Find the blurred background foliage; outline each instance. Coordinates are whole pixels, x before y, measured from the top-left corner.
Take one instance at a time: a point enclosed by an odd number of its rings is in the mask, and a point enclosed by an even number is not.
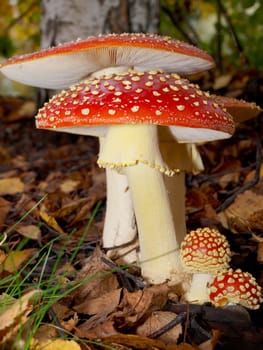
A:
[[[262,47],[263,37],[263,0],[160,0],[161,9],[160,32],[191,43],[208,51],[215,59],[217,63],[217,69],[220,74],[254,69],[259,72],[263,70],[263,51]],[[40,28],[40,0],[0,0],[0,62],[13,55],[18,55],[39,49],[41,37]],[[8,92],[10,86],[3,86],[8,83],[2,82],[2,91]]]

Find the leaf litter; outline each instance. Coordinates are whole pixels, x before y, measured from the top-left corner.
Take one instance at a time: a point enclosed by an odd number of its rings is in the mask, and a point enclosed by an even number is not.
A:
[[[234,311],[217,310],[209,305],[189,305],[180,303],[175,292],[166,285],[148,286],[141,280],[139,268],[117,265],[100,249],[100,242],[105,210],[106,188],[104,171],[96,166],[97,142],[94,138],[55,133],[35,129],[33,117],[36,109],[31,100],[27,103],[17,98],[2,100],[0,162],[0,223],[2,235],[0,250],[0,305],[6,307],[0,311],[0,325],[1,344],[7,344],[8,348],[23,349],[26,344],[29,349],[65,350],[70,349],[150,349],[212,350],[246,346],[259,349],[262,342],[263,318],[262,309],[242,314]],[[236,134],[229,140],[199,146],[205,166],[205,172],[195,175],[186,175],[187,186],[186,203],[188,228],[207,225],[217,227],[225,234],[229,241],[233,252],[232,268],[244,268],[256,276],[259,283],[263,285],[262,259],[258,255],[263,239],[262,205],[263,187],[262,165],[258,183],[250,189],[238,195],[232,203],[222,210],[216,210],[221,203],[255,177],[257,131],[253,120],[239,125]],[[18,329],[23,329],[17,341]],[[216,89],[223,85],[218,80]],[[38,310],[45,310],[38,316]]]

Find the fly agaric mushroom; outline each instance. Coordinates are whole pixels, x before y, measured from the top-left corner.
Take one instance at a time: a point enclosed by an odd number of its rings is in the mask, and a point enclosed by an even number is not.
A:
[[[167,72],[174,72],[185,75],[197,73],[214,67],[214,61],[212,57],[198,48],[170,37],[153,34],[131,33],[108,34],[64,44],[38,52],[10,59],[1,65],[1,72],[11,79],[27,84],[43,88],[56,89],[65,88],[89,76],[99,77],[104,74],[119,73],[131,68],[142,71],[153,69],[162,69]],[[134,212],[126,176],[117,173],[107,167],[106,171],[107,193],[107,205],[103,235],[103,244],[104,248],[120,246],[135,239],[137,233],[134,217]],[[185,220],[185,207],[183,202],[178,206],[174,199],[174,192],[183,199],[185,195],[184,174],[180,173],[174,180],[166,179],[166,184],[171,195],[170,200],[175,212],[174,223],[179,235],[180,242],[186,233]],[[176,161],[175,166],[180,168],[201,170],[200,157],[196,151],[195,145],[181,145],[179,150],[185,157]],[[171,159],[168,155],[170,148],[174,148],[174,139],[170,143],[165,139],[161,146],[161,151],[167,160]],[[131,262],[134,258],[133,254],[130,258],[126,255],[126,262]],[[123,254],[123,250],[118,249],[118,253]],[[192,160],[193,153],[196,157]],[[100,142],[104,141],[100,137]]]
[[[1,69],[2,73],[11,79],[30,85],[38,87],[56,89],[61,89],[82,80],[97,71],[104,70],[100,75],[107,74],[109,67],[123,67],[137,69],[141,71],[155,69],[161,69],[167,72],[177,72],[178,74],[187,75],[197,73],[214,67],[214,61],[212,57],[202,50],[186,43],[171,38],[167,36],[162,36],[155,34],[131,33],[124,33],[122,34],[107,34],[63,44],[56,47],[50,48],[37,52],[9,59],[1,65]]]
[[[241,305],[249,309],[259,309],[260,304],[263,300],[261,296],[261,288],[256,281],[256,280],[250,273],[241,271],[240,269],[235,270],[229,269],[218,274],[213,278],[209,285],[209,293],[210,301],[216,306],[222,306],[233,303]]]
[[[181,170],[168,168],[162,158],[159,148],[157,130],[157,125],[168,127],[178,142],[194,143],[206,140],[210,141],[230,137],[234,131],[234,124],[231,116],[211,98],[208,93],[203,93],[196,85],[190,84],[186,79],[181,79],[175,74],[169,74],[158,71],[146,72],[129,71],[124,73],[90,79],[74,85],[71,89],[54,96],[39,112],[36,118],[36,127],[83,134],[96,135],[103,138],[98,161],[99,166],[116,170],[126,175],[131,193],[139,233],[140,251],[140,261],[143,276],[152,283],[160,283],[173,278],[175,273],[181,270],[177,241],[168,197],[164,183],[163,176],[172,176]]]
[[[180,249],[182,264],[186,271],[192,273],[192,280],[189,288],[184,297],[188,302],[201,303],[209,301],[207,286],[209,281],[212,279],[213,275],[228,268],[228,265],[231,257],[229,245],[224,235],[223,235],[216,229],[206,227],[193,230],[188,233],[181,244],[181,251]]]

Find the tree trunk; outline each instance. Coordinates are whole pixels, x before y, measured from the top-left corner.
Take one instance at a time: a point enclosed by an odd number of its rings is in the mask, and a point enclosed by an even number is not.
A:
[[[42,48],[46,48],[52,46],[68,41],[75,40],[79,37],[84,38],[91,35],[97,35],[101,33],[141,32],[154,33],[158,32],[159,26],[160,5],[158,0],[58,0],[54,1],[50,0],[42,0],[41,4],[42,8],[42,22],[41,26],[42,34],[41,42]]]

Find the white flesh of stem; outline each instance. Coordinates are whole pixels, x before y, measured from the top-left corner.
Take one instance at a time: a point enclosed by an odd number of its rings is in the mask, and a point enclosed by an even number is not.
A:
[[[103,248],[111,248],[116,247],[116,249],[110,249],[107,255],[117,260],[118,257],[122,257],[121,260],[124,263],[135,263],[137,260],[137,256],[135,248],[130,252],[131,248],[131,244],[136,245],[136,241],[137,229],[132,201],[126,176],[118,173],[114,170],[106,168],[107,187],[107,207],[103,232]],[[118,247],[122,245],[127,245],[124,247]]]
[[[212,275],[207,273],[193,273],[192,280],[191,282],[189,291],[185,294],[184,299],[189,302],[192,303],[202,304],[202,303],[210,301],[209,300],[207,285],[211,281],[212,277]]]

